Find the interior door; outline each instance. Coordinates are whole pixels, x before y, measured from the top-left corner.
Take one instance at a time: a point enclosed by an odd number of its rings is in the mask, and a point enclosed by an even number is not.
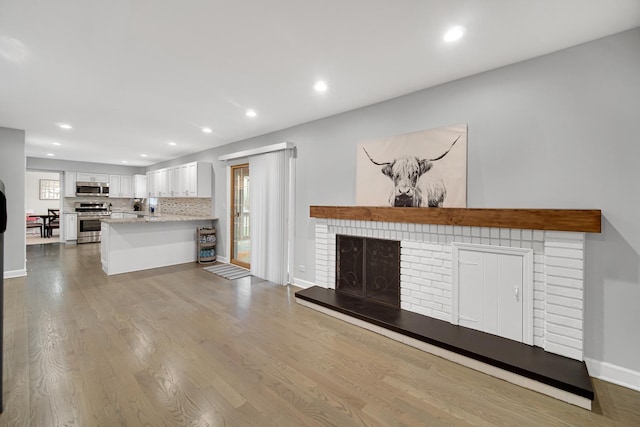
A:
[[[249,164],[231,166],[231,200],[230,204],[231,220],[231,234],[232,250],[231,263],[250,269],[250,238],[249,215],[250,211],[249,200]]]

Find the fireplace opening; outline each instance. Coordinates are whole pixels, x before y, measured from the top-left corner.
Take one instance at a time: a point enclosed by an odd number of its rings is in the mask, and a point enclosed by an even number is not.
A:
[[[400,242],[398,241],[342,235],[336,235],[336,292],[347,294],[365,300],[399,308],[400,304]]]

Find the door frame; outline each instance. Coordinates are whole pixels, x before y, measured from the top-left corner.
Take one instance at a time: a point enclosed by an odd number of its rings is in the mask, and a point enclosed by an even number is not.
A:
[[[460,249],[478,252],[519,256],[522,258],[523,270],[522,284],[523,324],[523,343],[530,345],[534,345],[533,332],[534,317],[533,310],[533,262],[534,256],[533,249],[501,246],[487,245],[457,242],[452,242],[452,280],[451,323],[455,325],[459,325],[459,300],[460,294],[459,271],[459,253]]]
[[[235,223],[234,215],[235,199],[235,183],[233,178],[234,169],[247,167],[249,170],[249,177],[250,175],[249,162],[248,162],[234,164],[229,166],[229,220],[230,238],[229,263],[248,269],[250,269],[250,263],[246,263],[234,259],[234,250],[233,243],[234,245]]]

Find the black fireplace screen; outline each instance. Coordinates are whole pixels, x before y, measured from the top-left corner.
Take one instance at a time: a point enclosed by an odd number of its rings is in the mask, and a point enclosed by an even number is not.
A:
[[[336,291],[351,295],[362,299],[400,308],[400,242],[396,241],[352,236],[336,235]]]

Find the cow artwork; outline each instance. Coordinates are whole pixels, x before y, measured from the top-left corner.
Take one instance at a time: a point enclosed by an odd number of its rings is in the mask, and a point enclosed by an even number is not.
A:
[[[358,165],[356,195],[357,205],[374,206],[415,207],[466,207],[466,125],[456,125],[447,127],[401,135],[393,137],[361,143],[358,148]]]
[[[381,172],[392,180],[394,184],[394,189],[390,196],[389,201],[390,206],[399,207],[442,207],[446,194],[446,186],[441,178],[428,179],[422,187],[418,185],[420,178],[432,168],[434,162],[441,159],[446,156],[460,138],[461,134],[454,141],[451,146],[445,153],[434,159],[420,159],[414,156],[405,155],[393,160],[392,162],[378,163],[371,158],[364,148],[363,149],[372,163],[378,166],[383,166]]]

